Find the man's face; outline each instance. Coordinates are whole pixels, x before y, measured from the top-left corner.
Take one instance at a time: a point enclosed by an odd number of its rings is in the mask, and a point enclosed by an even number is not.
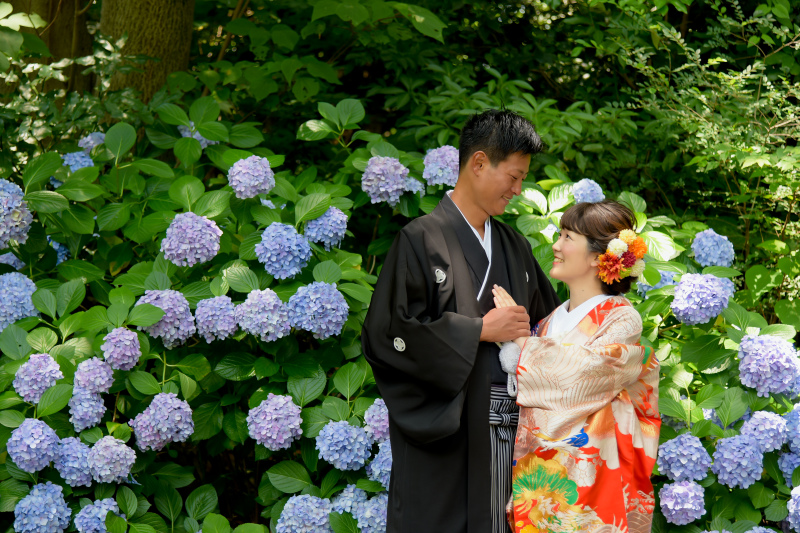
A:
[[[477,196],[476,200],[482,209],[491,216],[497,216],[503,214],[510,200],[521,193],[522,183],[528,172],[531,158],[530,154],[513,153],[493,167],[483,152],[478,152],[485,157],[478,158],[476,189]]]

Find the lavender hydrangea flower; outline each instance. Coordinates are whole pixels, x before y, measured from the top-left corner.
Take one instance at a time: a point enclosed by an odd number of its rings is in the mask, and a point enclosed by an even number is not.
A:
[[[725,286],[718,277],[712,275],[696,274],[684,274],[675,291],[675,296],[671,306],[673,312],[678,320],[688,325],[695,325],[705,323],[719,315],[727,307],[730,296]]]
[[[786,428],[787,432],[787,438],[790,449],[795,453],[800,454],[800,403],[795,405],[792,411],[790,411],[783,415],[786,420],[787,424]]]
[[[54,430],[49,427],[46,423],[38,419],[26,418],[19,427],[13,430],[7,444],[8,455],[21,470],[31,473],[39,471],[48,466],[50,462],[54,461],[58,453],[58,447],[59,439]]]
[[[310,221],[306,224],[305,235],[309,241],[322,244],[328,252],[333,246],[339,246],[345,235],[347,227],[347,217],[345,213],[336,207],[330,207],[323,215],[316,219]]]
[[[289,448],[293,442],[302,435],[301,425],[302,421],[300,407],[293,403],[291,396],[276,395],[271,392],[257,407],[251,408],[246,419],[250,436],[260,444],[272,451]]]
[[[197,329],[197,333],[205,338],[206,342],[210,343],[215,340],[223,340],[234,334],[238,327],[235,314],[235,306],[230,297],[224,295],[202,300],[198,303],[195,312],[195,320]]]
[[[105,137],[105,133],[101,132],[94,132],[85,136],[78,141],[78,146],[83,149],[85,153],[89,154],[95,147],[100,145],[104,143]]]
[[[429,185],[446,185],[451,187],[455,187],[459,173],[459,150],[452,146],[447,145],[428,151],[423,161],[424,165],[423,177]]]
[[[637,291],[639,295],[646,299],[649,291],[661,288],[668,285],[674,285],[674,277],[676,273],[671,271],[665,271],[659,270],[661,277],[660,281],[655,286],[651,286],[642,281],[637,281]]]
[[[677,525],[686,525],[700,518],[706,513],[704,499],[704,489],[696,483],[691,481],[680,481],[664,485],[659,492],[659,496],[662,513],[669,523]]]
[[[265,265],[265,270],[277,279],[285,279],[294,277],[306,266],[311,256],[311,248],[306,237],[298,233],[291,225],[273,222],[262,233],[262,241],[255,246],[255,252],[259,261]]]
[[[190,126],[180,125],[178,126],[178,130],[182,137],[191,137],[195,139],[200,142],[201,149],[205,149],[210,145],[214,145],[219,144],[219,141],[212,141],[205,138],[198,132],[193,121],[190,121]]]
[[[425,185],[420,181],[416,179],[408,177],[405,181],[405,191],[414,194],[419,194],[421,199],[425,194]]]
[[[105,522],[108,512],[112,512],[126,520],[126,516],[120,510],[115,500],[111,498],[107,498],[102,500],[96,500],[91,504],[84,506],[76,516],[74,523],[77,530],[81,533],[107,533]]]
[[[90,448],[76,437],[68,437],[60,441],[56,458],[54,464],[56,469],[67,484],[73,487],[80,486],[91,486],[92,480],[88,468],[88,456]]]
[[[68,247],[61,243],[52,239],[49,235],[46,238],[51,247],[56,251],[57,257],[56,265],[58,265],[70,258],[70,253]]]
[[[113,384],[113,371],[110,365],[96,357],[80,362],[75,373],[74,380],[75,386],[86,390],[93,393],[107,393]]]
[[[63,161],[63,166],[68,166],[71,172],[74,172],[80,169],[95,166],[90,156],[82,150],[82,151],[68,153],[61,156]]]
[[[90,472],[94,480],[100,483],[118,483],[124,481],[129,475],[136,458],[135,452],[122,441],[112,436],[105,436],[99,440],[92,446],[87,460]]]
[[[363,174],[361,184],[362,188],[369,196],[372,204],[385,201],[392,206],[396,205],[400,197],[406,190],[406,179],[410,170],[399,162],[398,158],[375,156],[370,158]]]
[[[30,226],[33,220],[33,216],[28,207],[22,189],[17,185],[5,179],[0,179],[0,249],[6,249],[10,240],[22,244],[26,242]]]
[[[789,512],[787,519],[791,528],[795,531],[800,530],[800,487],[794,487],[791,492],[791,497],[787,505],[787,508]]]
[[[785,483],[789,488],[793,487],[792,477],[794,472],[800,465],[800,454],[792,452],[783,453],[779,456],[778,465],[784,477]]]
[[[37,311],[32,302],[32,295],[37,289],[35,284],[23,274],[16,272],[12,272],[0,275],[0,332],[2,332],[6,327],[23,318],[31,317],[37,315]]]
[[[10,252],[0,255],[0,263],[9,265],[18,270],[25,267],[25,263],[18,258],[13,254],[13,253]]]
[[[746,533],[776,533],[772,530],[768,528],[758,526],[748,530],[748,532]]]
[[[268,289],[251,291],[244,302],[238,305],[235,310],[236,320],[242,330],[255,336],[267,343],[283,337],[291,331],[286,307],[274,291]]]
[[[276,208],[275,204],[270,200],[261,198],[260,201],[261,205],[270,209],[276,209]]]
[[[389,438],[389,414],[384,399],[378,398],[366,411],[364,416],[365,428],[370,437],[376,442],[381,443]]]
[[[357,506],[355,519],[357,519],[358,525],[362,533],[385,533],[387,524],[388,497],[388,493],[381,493],[365,502],[361,502]]]
[[[324,427],[316,438],[316,448],[319,452],[319,456],[339,470],[357,470],[363,467],[369,458],[372,441],[366,431],[362,428],[351,425],[346,421],[331,421]]]
[[[752,436],[759,445],[763,453],[779,449],[786,441],[786,420],[777,414],[765,411],[756,411],[752,416],[741,428],[741,433]]]
[[[391,443],[387,440],[379,444],[379,452],[367,466],[367,475],[371,480],[380,482],[387,491],[389,488],[392,464]]]
[[[743,434],[737,436],[721,439],[717,441],[716,449],[713,455],[714,462],[711,468],[718,478],[719,482],[731,488],[737,487],[746,489],[760,478],[763,470],[763,456],[759,443],[750,435]]]
[[[15,391],[27,402],[34,403],[38,403],[42,395],[47,389],[56,384],[56,381],[64,377],[57,362],[48,354],[32,354],[27,362],[20,366],[16,372],[13,384]]]
[[[160,337],[166,349],[171,349],[182,344],[196,332],[195,323],[188,302],[183,294],[174,290],[147,290],[144,295],[135,304],[149,303],[163,310],[165,314],[158,322],[151,326],[139,328],[153,337]]]
[[[731,267],[735,256],[733,245],[727,237],[719,235],[712,229],[707,229],[696,234],[691,246],[696,259],[699,264],[705,267],[710,266],[718,266]]]
[[[325,339],[340,334],[347,319],[349,308],[343,296],[337,289],[335,285],[323,282],[314,282],[306,286],[300,287],[287,303],[288,317],[292,327],[312,332],[314,337],[318,339]]]
[[[13,526],[16,533],[61,533],[70,526],[71,511],[64,498],[62,487],[47,480],[47,482],[34,485],[30,492],[16,504],[14,511],[15,518]]]
[[[331,501],[331,512],[346,513],[355,514],[358,503],[366,502],[368,498],[367,494],[364,490],[357,488],[355,484],[350,484]]]
[[[600,202],[606,198],[601,187],[592,179],[585,178],[581,180],[573,185],[573,193],[576,203],[595,203]]]
[[[138,362],[142,354],[138,337],[136,333],[123,327],[119,327],[114,329],[106,335],[104,344],[101,347],[105,359],[112,368],[118,370],[131,370]]]
[[[274,173],[267,158],[259,157],[254,155],[247,158],[237,161],[230,169],[228,173],[228,180],[235,193],[236,197],[241,199],[252,198],[260,194],[267,194],[275,187]]]
[[[790,391],[800,376],[800,368],[796,363],[797,356],[792,344],[781,338],[768,335],[761,335],[755,336],[747,335],[741,340],[739,348],[739,371],[742,384],[756,389],[758,396],[767,397],[771,394]]]
[[[165,258],[177,266],[194,266],[195,264],[207,262],[215,257],[219,251],[222,232],[214,221],[191,212],[177,214],[166,231],[166,236],[161,242],[160,250],[164,253]]]
[[[673,481],[702,480],[707,476],[707,471],[711,464],[711,457],[701,443],[700,439],[686,432],[662,444],[659,448],[657,462],[660,472]]]
[[[299,495],[290,497],[283,509],[277,523],[276,528],[276,533],[332,533],[329,518],[329,514],[331,510],[331,505],[329,500],[309,495]]]
[[[148,449],[159,451],[167,444],[171,442],[184,442],[194,433],[194,423],[192,417],[192,411],[188,403],[179,399],[175,393],[160,393],[155,395],[149,406],[129,423],[136,436],[137,444],[140,450],[144,451]]]
[[[70,421],[77,432],[96,426],[101,420],[106,411],[106,408],[100,394],[94,393],[76,386],[73,391],[73,395],[69,402],[70,412]]]

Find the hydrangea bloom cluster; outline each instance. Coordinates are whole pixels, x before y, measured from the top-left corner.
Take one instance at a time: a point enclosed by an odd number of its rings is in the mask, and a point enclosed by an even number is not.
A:
[[[85,151],[81,150],[76,152],[67,153],[62,155],[63,166],[68,166],[71,172],[74,172],[80,169],[95,166],[90,156]]]
[[[235,306],[230,297],[224,295],[203,300],[198,303],[195,312],[195,318],[197,333],[205,338],[208,344],[215,340],[222,340],[227,338],[235,333],[238,327],[235,315]]]
[[[237,161],[230,169],[228,173],[228,180],[235,193],[236,197],[241,199],[252,198],[260,194],[267,194],[275,187],[274,173],[271,168],[267,158],[259,157],[254,155],[247,158]]]
[[[716,317],[727,307],[730,296],[725,286],[718,277],[712,275],[696,274],[684,274],[675,291],[675,296],[671,306],[673,312],[678,320],[688,325],[703,324]]]
[[[767,397],[772,393],[783,393],[791,390],[800,375],[800,368],[796,363],[797,355],[791,343],[781,338],[768,335],[753,336],[749,335],[743,338],[739,347],[739,371],[742,384],[756,389],[758,396]]]
[[[4,254],[0,254],[0,263],[9,265],[18,270],[25,267],[25,263],[18,258],[13,254],[13,253],[9,252]]]
[[[790,452],[781,454],[778,460],[778,465],[784,477],[785,483],[788,487],[793,487],[792,478],[794,472],[800,465],[800,455],[792,452]]]
[[[87,154],[91,152],[93,148],[100,145],[104,143],[105,137],[105,133],[101,132],[94,132],[85,136],[78,141],[78,146],[84,150]]]
[[[776,533],[772,530],[768,528],[758,526],[748,530],[748,532],[746,533]]]
[[[175,393],[160,393],[155,395],[149,406],[141,413],[136,416],[129,424],[135,433],[139,449],[143,451],[150,449],[158,452],[167,444],[171,442],[184,442],[194,433],[194,423],[192,417],[192,411],[188,403],[179,399]]]
[[[34,485],[28,495],[18,502],[14,510],[15,518],[13,526],[16,533],[61,533],[70,526],[71,511],[64,498],[62,487],[49,482]]]
[[[81,533],[106,533],[105,519],[109,511],[113,512],[124,519],[127,518],[120,510],[115,500],[111,498],[107,498],[102,500],[95,500],[94,503],[87,505],[77,514],[74,521],[76,529]]]
[[[80,362],[75,373],[74,380],[75,386],[86,390],[93,393],[107,393],[113,384],[113,371],[110,365],[96,357]]]
[[[699,264],[705,267],[710,266],[719,266],[730,267],[734,259],[734,248],[728,237],[717,234],[713,229],[707,229],[696,234],[691,246],[696,259]]]
[[[368,498],[367,494],[364,490],[357,488],[355,484],[350,484],[331,501],[331,511],[334,512],[343,513],[348,512],[354,515],[356,514],[356,510],[359,503],[366,502]]]
[[[106,335],[104,344],[101,347],[105,359],[113,369],[120,370],[130,370],[137,364],[142,354],[138,337],[136,333],[123,327],[119,327],[114,329]]]
[[[775,413],[764,411],[756,411],[749,420],[745,422],[741,429],[741,433],[752,436],[759,445],[763,453],[779,449],[786,441],[786,420],[779,415]]]
[[[301,425],[302,421],[300,407],[293,403],[291,396],[276,395],[271,393],[256,407],[250,409],[246,420],[250,436],[260,444],[273,451],[289,448],[294,440],[302,435]]]
[[[190,310],[189,304],[184,295],[178,291],[172,290],[147,290],[135,305],[139,305],[143,303],[149,303],[163,310],[165,314],[158,322],[148,327],[138,327],[153,337],[160,337],[165,347],[171,349],[183,343],[196,332],[194,318]]]
[[[26,242],[29,228],[33,220],[33,216],[28,207],[27,202],[23,200],[24,196],[22,189],[14,183],[4,179],[0,179],[0,249],[8,248],[8,241],[13,240],[21,244]]]
[[[330,207],[323,215],[318,218],[308,222],[305,229],[305,236],[309,241],[322,244],[328,252],[333,246],[339,246],[345,235],[347,227],[347,217],[344,212],[336,207]]]
[[[180,125],[178,126],[178,130],[182,137],[191,137],[197,140],[200,144],[202,149],[208,148],[206,146],[219,144],[219,141],[212,141],[205,138],[198,132],[193,121],[190,121],[190,126]]]
[[[379,493],[379,494],[365,502],[358,504],[355,517],[357,520],[361,533],[385,533],[387,525],[388,493]]]
[[[67,484],[73,487],[80,486],[91,486],[92,480],[88,468],[88,456],[90,448],[76,437],[69,437],[61,440],[58,448],[58,452],[54,464],[56,469]]]
[[[268,289],[251,291],[244,302],[236,306],[235,313],[236,320],[242,330],[255,336],[267,343],[283,337],[291,331],[286,307],[274,291]]]
[[[76,386],[73,391],[73,395],[69,402],[70,414],[70,421],[77,432],[96,426],[101,420],[106,411],[106,408],[100,394],[94,393]]]
[[[383,399],[379,398],[367,409],[364,416],[365,428],[370,437],[375,441],[380,443],[389,438],[389,417],[388,409]]]
[[[25,402],[38,403],[46,389],[56,384],[56,381],[64,377],[57,362],[48,354],[32,354],[27,362],[20,366],[16,372],[13,384],[15,390]]]
[[[706,513],[704,501],[704,489],[696,483],[691,481],[679,481],[674,483],[664,485],[659,492],[661,510],[668,523],[679,525],[686,525],[700,518]]]
[[[398,158],[375,156],[369,159],[367,166],[362,176],[361,186],[370,198],[372,204],[385,201],[392,206],[396,205],[400,197],[406,190],[406,179],[410,170],[399,162]]]
[[[276,528],[276,533],[332,533],[329,518],[329,514],[331,510],[331,505],[329,500],[309,495],[299,495],[290,497],[283,509],[277,523]]]
[[[312,332],[314,337],[318,339],[325,339],[340,334],[347,319],[349,308],[343,296],[338,290],[335,285],[323,282],[314,282],[306,286],[300,287],[287,303],[289,321],[292,327]]]
[[[425,185],[417,179],[411,178],[410,177],[405,179],[405,190],[413,194],[419,194],[421,199],[425,194]]]
[[[37,289],[35,284],[23,274],[16,272],[12,272],[0,275],[0,332],[13,323],[20,319],[38,315],[32,301],[32,295]]]
[[[787,505],[789,513],[787,518],[790,526],[795,531],[800,530],[800,487],[794,487],[791,492],[791,497]]]
[[[659,289],[668,285],[675,285],[674,280],[675,272],[659,270],[661,277],[660,281],[656,285],[652,286],[645,283],[643,280],[637,281],[637,291],[643,298],[647,298],[647,293],[652,290]]]
[[[262,235],[262,241],[255,246],[255,252],[259,261],[265,265],[265,270],[277,279],[284,279],[294,277],[306,266],[311,256],[311,248],[306,237],[298,233],[291,225],[273,222],[264,231]]]
[[[215,257],[219,251],[222,232],[214,221],[191,212],[177,214],[166,231],[166,236],[161,242],[161,250],[167,260],[178,266],[194,266],[195,264],[207,262]]]
[[[261,198],[260,201],[261,205],[270,209],[276,209],[276,208],[275,204],[270,200]]]
[[[94,480],[100,483],[111,483],[124,481],[129,475],[136,458],[135,452],[122,441],[112,436],[105,436],[99,440],[92,446],[87,459],[89,470]]]
[[[56,265],[60,264],[68,259],[70,255],[69,250],[67,246],[59,242],[54,240],[48,234],[47,241],[50,245],[56,252],[57,256]]]
[[[800,404],[796,404],[792,410],[783,415],[787,422],[787,438],[790,449],[795,453],[800,454]]]
[[[685,433],[662,444],[659,448],[657,463],[660,472],[664,474],[670,479],[675,481],[700,480],[704,479],[711,464],[711,457],[701,443],[699,438],[689,433]]]
[[[606,198],[601,187],[592,179],[585,178],[581,180],[573,185],[573,193],[576,203],[595,203],[600,202]]]
[[[369,479],[380,482],[387,491],[389,487],[392,463],[391,446],[389,439],[379,444],[379,452],[369,464],[366,469]]]
[[[429,185],[446,185],[451,187],[455,187],[459,173],[459,151],[455,147],[448,145],[428,151],[423,161],[424,165],[423,177]]]
[[[54,430],[49,427],[46,423],[38,419],[26,418],[19,427],[13,430],[7,444],[7,452],[16,465],[22,470],[30,473],[37,472],[48,466],[50,462],[55,461],[58,451],[59,439]]]
[[[330,421],[322,430],[316,438],[316,448],[319,452],[319,456],[339,470],[357,470],[363,467],[371,455],[370,451],[372,442],[365,429],[351,425],[346,421]]]
[[[746,489],[760,478],[763,470],[763,456],[761,452],[759,443],[750,435],[742,434],[737,436],[720,439],[717,443],[716,449],[713,455],[714,462],[711,468],[718,478],[719,482],[731,488],[737,487]]]

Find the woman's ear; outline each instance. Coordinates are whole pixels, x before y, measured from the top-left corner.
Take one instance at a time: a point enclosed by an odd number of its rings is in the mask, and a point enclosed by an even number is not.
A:
[[[600,255],[595,255],[594,258],[590,264],[591,267],[598,267],[599,265],[599,259]]]

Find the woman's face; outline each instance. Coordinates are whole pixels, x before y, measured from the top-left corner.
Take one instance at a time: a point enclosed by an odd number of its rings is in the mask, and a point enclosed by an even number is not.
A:
[[[550,275],[554,278],[567,283],[581,279],[597,276],[597,260],[598,254],[589,251],[586,237],[573,231],[562,229],[558,239],[552,246],[555,257]]]

